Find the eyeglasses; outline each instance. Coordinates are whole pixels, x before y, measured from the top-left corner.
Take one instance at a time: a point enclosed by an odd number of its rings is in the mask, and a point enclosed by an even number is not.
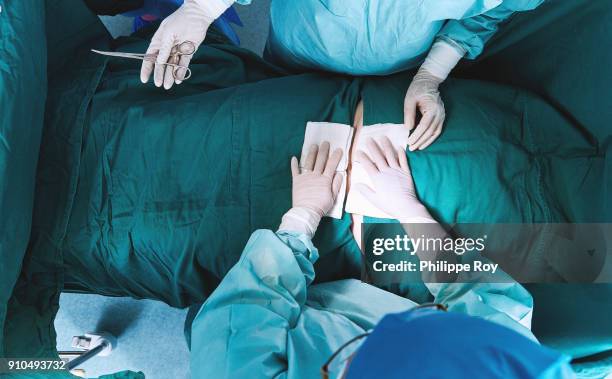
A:
[[[337,373],[334,378],[340,377],[343,378],[346,372],[346,369],[363,341],[371,332],[367,332],[362,334],[361,334],[354,337],[342,345],[332,354],[321,368],[321,373],[322,379],[330,379],[330,373]],[[427,303],[416,306],[409,311],[414,311],[422,309],[434,308],[441,311],[447,311],[447,307],[445,305],[434,303]]]

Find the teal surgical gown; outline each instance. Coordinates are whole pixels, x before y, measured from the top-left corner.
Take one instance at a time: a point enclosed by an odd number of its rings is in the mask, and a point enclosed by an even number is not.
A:
[[[269,378],[276,377],[299,378],[320,378],[320,368],[332,353],[351,338],[374,327],[385,314],[404,311],[416,306],[415,302],[353,279],[310,285],[314,278],[313,263],[318,259],[318,251],[306,236],[284,231],[257,230],[250,238],[238,262],[229,272],[218,287],[202,306],[192,325],[191,334],[191,369],[193,378]],[[532,314],[532,298],[524,288],[514,281],[501,284],[483,284],[465,283],[427,285],[436,302],[448,305],[450,311],[463,312],[499,323],[533,339],[529,328]]]
[[[318,69],[355,75],[383,75],[412,68],[421,63],[436,38],[444,39],[465,53],[466,58],[472,59],[479,55],[487,41],[497,30],[498,24],[508,18],[513,12],[535,9],[543,0],[317,0],[273,0],[271,6],[271,27],[267,50],[268,56],[279,63],[298,69]]]

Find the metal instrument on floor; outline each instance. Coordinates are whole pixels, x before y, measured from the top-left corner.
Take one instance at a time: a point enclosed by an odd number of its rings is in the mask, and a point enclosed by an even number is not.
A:
[[[116,337],[106,332],[93,332],[78,336],[74,336],[72,342],[72,347],[81,350],[69,351],[60,351],[59,354],[61,359],[69,359],[65,367],[69,370],[73,370],[90,359],[96,356],[108,356],[117,347],[117,341]]]

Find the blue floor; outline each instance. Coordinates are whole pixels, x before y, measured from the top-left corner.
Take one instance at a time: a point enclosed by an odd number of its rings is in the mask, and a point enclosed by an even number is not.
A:
[[[123,370],[143,371],[147,379],[178,379],[189,378],[189,354],[184,337],[183,328],[186,310],[174,309],[161,302],[123,298],[111,298],[94,295],[72,294],[62,294],[60,301],[60,309],[55,321],[58,350],[70,350],[72,336],[79,335],[91,331],[106,331],[118,337],[118,347],[110,356],[95,358],[81,366],[86,372],[86,377],[94,377]],[[235,6],[244,24],[243,28],[236,29],[243,46],[261,55],[268,34],[270,0],[256,0],[249,6]],[[123,16],[101,17],[113,36],[128,35],[131,30],[131,20]]]
[[[105,331],[112,334],[118,338],[117,348],[108,357],[95,357],[79,368],[85,369],[87,377],[95,377],[124,370],[143,371],[147,379],[189,378],[189,353],[183,331],[186,310],[172,308],[163,303],[149,300],[137,300],[126,298],[111,298],[97,295],[75,294],[62,294],[60,300],[60,310],[55,320],[58,350],[73,350],[70,345],[73,336],[93,331]]]

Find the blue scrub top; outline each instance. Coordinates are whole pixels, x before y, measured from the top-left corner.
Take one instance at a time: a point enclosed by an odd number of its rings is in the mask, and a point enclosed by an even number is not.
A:
[[[512,12],[535,9],[544,0],[339,0],[273,0],[271,6],[271,27],[266,54],[278,63],[298,69],[318,69],[355,75],[383,75],[415,67],[421,63],[436,38],[444,39],[465,53],[466,58],[473,59],[481,53],[486,42],[497,30],[498,24],[509,17]]]

